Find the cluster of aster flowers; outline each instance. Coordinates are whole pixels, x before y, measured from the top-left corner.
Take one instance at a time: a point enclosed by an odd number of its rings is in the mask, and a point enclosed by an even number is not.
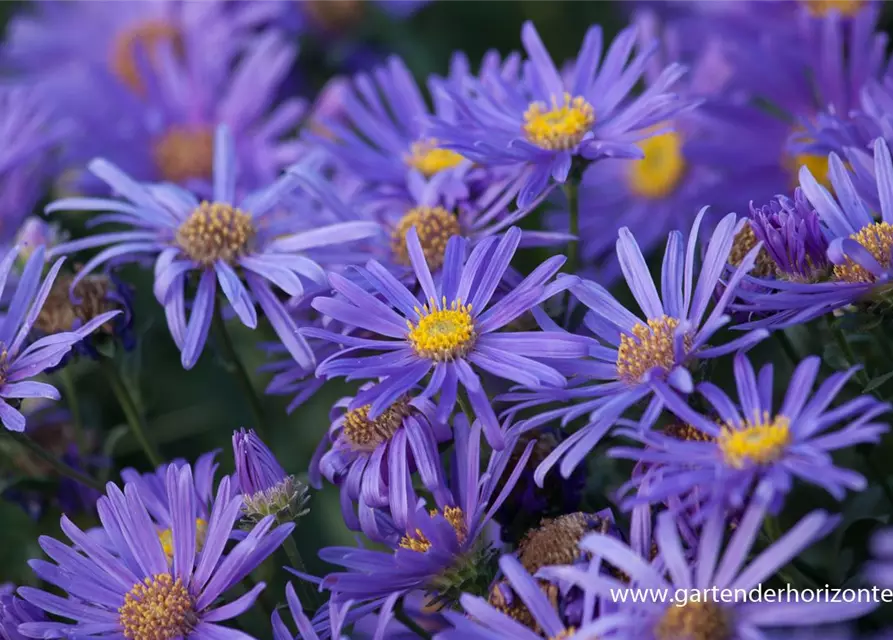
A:
[[[892,632],[893,483],[888,419],[893,402],[893,71],[875,0],[623,2],[629,25],[615,34],[588,24],[572,60],[556,60],[533,21],[521,25],[518,52],[471,61],[460,51],[421,83],[415,63],[362,44],[366,19],[406,30],[426,2],[143,0],[118,4],[73,0],[36,4],[13,15],[0,54],[9,81],[0,92],[0,188],[6,195],[0,226],[0,493],[41,525],[63,513],[19,558],[15,583],[0,586],[0,638],[245,639],[349,638],[724,640],[781,637],[880,637]],[[207,437],[231,443],[232,456],[191,446],[189,419],[173,416],[176,434],[153,422],[161,386],[139,354],[172,361],[214,404],[251,411],[251,429],[225,414]],[[299,76],[298,41],[340,71],[316,96]],[[332,494],[349,546],[309,524]],[[209,371],[217,363],[243,393],[231,399]]]

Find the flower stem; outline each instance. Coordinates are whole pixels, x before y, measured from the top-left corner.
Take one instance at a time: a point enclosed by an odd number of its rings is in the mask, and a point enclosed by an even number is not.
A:
[[[832,331],[840,348],[847,360],[850,366],[856,365],[859,361],[847,339],[843,330],[838,328],[834,330],[832,327]],[[854,373],[855,378],[863,388],[869,383],[868,376],[863,367]]]
[[[100,362],[101,367],[108,380],[125,416],[133,435],[142,448],[153,467],[157,467],[162,464],[163,460],[152,442],[148,439],[143,418],[129,390],[113,360],[102,356]]]
[[[883,472],[874,462],[871,457],[870,449],[867,447],[857,447],[857,451],[861,454],[869,474],[880,486],[889,504],[893,507],[893,492],[886,477]]]
[[[64,463],[57,457],[33,441],[24,434],[15,432],[8,431],[2,430],[10,437],[31,453],[47,464],[58,473],[71,479],[85,486],[96,490],[103,493],[105,489],[103,483],[80,471]]]
[[[410,630],[421,638],[429,640],[432,638],[432,634],[427,631],[408,615],[404,607],[404,598],[400,598],[395,607],[394,614],[396,619]]]
[[[800,362],[801,358],[791,340],[784,330],[778,330],[773,333],[777,338],[790,363],[792,368],[795,368]]]
[[[72,377],[69,367],[64,367],[59,373],[66,400],[75,430],[76,441],[80,452],[84,455],[87,451],[87,442],[83,422],[79,399],[77,393],[76,386]]]
[[[306,567],[293,538],[290,534],[284,541],[282,547],[293,568],[302,573],[307,573]],[[315,611],[319,608],[320,604],[318,592],[311,588],[306,581],[301,580],[298,585],[301,592],[301,600],[305,605],[309,605]]]
[[[248,399],[255,421],[254,428],[261,439],[266,439],[266,421],[263,406],[256,392],[246,369],[239,357],[227,328],[219,305],[215,305],[212,322],[214,331],[217,337],[229,370],[234,374],[244,394]]]

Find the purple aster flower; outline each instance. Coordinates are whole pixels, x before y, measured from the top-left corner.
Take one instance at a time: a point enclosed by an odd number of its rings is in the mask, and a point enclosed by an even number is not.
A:
[[[626,434],[647,445],[644,449],[614,448],[611,455],[631,458],[653,465],[644,475],[630,481],[625,487],[639,486],[638,496],[630,501],[646,500],[651,503],[693,495],[691,499],[714,502],[721,508],[740,509],[756,485],[766,485],[779,508],[796,478],[821,487],[841,501],[847,490],[862,491],[867,483],[860,473],[836,466],[831,459],[832,452],[861,444],[877,443],[889,427],[875,420],[890,410],[890,406],[867,395],[854,398],[830,409],[832,403],[856,369],[832,375],[812,394],[821,363],[818,357],[806,358],[792,373],[783,402],[776,412],[772,409],[773,367],[767,364],[757,374],[745,355],[738,353],[734,363],[738,402],[734,401],[713,383],[705,382],[698,386],[699,393],[718,416],[718,420],[695,411],[684,401],[672,394],[665,394],[664,400],[668,408],[687,425],[705,435],[698,439],[681,439],[671,434],[655,432]],[[647,482],[648,475],[660,476],[659,482]]]
[[[330,340],[348,347],[320,364],[316,374],[328,377],[383,378],[379,383],[358,395],[357,404],[370,404],[369,419],[377,419],[387,408],[430,374],[422,396],[428,399],[440,393],[437,419],[444,422],[456,404],[459,384],[466,390],[475,415],[482,421],[490,445],[501,449],[505,442],[489,398],[473,366],[498,377],[529,386],[563,386],[566,378],[542,360],[576,358],[586,354],[586,343],[574,335],[554,332],[496,332],[537,304],[568,287],[576,278],[570,277],[549,283],[566,259],[562,256],[551,257],[500,300],[490,304],[520,241],[521,231],[513,227],[501,238],[488,238],[477,244],[466,261],[466,241],[454,235],[447,244],[442,277],[435,285],[415,228],[407,233],[407,252],[423,293],[419,299],[376,261],[370,261],[361,273],[375,291],[385,298],[385,303],[344,277],[331,273],[329,280],[338,297],[317,297],[312,307],[349,327],[356,327],[387,339],[351,337],[323,330],[305,329],[306,335]],[[359,351],[385,352],[375,356],[355,357]]]
[[[72,622],[28,622],[18,628],[27,637],[104,637],[115,635],[142,640],[158,637],[219,638],[229,631],[218,623],[238,616],[252,606],[264,586],[261,582],[230,603],[219,600],[227,590],[238,584],[280,545],[293,529],[292,523],[273,528],[274,518],[265,518],[225,554],[225,548],[242,509],[241,497],[232,497],[229,477],[220,482],[205,535],[200,535],[193,517],[195,488],[190,466],[168,467],[165,482],[167,497],[173,514],[171,553],[167,554],[138,488],[130,483],[122,490],[110,482],[107,496],[100,498],[97,506],[111,549],[103,548],[64,516],[60,524],[73,547],[46,536],[39,543],[54,563],[36,559],[30,563],[37,576],[67,593],[65,598],[39,589],[20,587],[19,594],[33,605]]]
[[[484,599],[467,593],[462,596],[461,601],[465,614],[453,611],[444,613],[454,628],[439,633],[436,638],[446,640],[540,640],[544,637],[568,640],[593,638],[591,627],[593,622],[594,598],[589,596],[590,607],[584,609],[584,617],[579,627],[567,626],[541,586],[540,582],[526,571],[520,562],[511,556],[502,556],[499,565],[508,583],[529,612],[536,626],[542,633],[537,632],[513,619]]]
[[[328,633],[322,632],[318,633],[310,619],[305,615],[301,602],[290,582],[286,587],[286,600],[291,617],[298,630],[297,636],[292,633],[282,619],[279,610],[274,611],[271,619],[273,634],[273,640],[320,640],[330,637],[339,640],[343,637],[341,631],[353,602],[337,603],[330,601],[328,605],[328,618],[329,624]],[[381,633],[377,633],[372,640],[380,640],[384,637]]]
[[[57,260],[41,284],[40,280],[44,265],[44,247],[39,247],[28,259],[0,325],[0,417],[5,429],[22,432],[27,421],[17,407],[24,398],[45,398],[59,400],[59,392],[50,384],[29,379],[57,366],[76,344],[119,313],[115,311],[100,314],[75,330],[53,334],[28,342],[32,329],[37,321],[64,260]],[[6,284],[19,250],[13,247],[0,262],[0,297]]]
[[[57,224],[49,223],[37,216],[28,216],[19,227],[15,237],[15,244],[20,247],[19,256],[20,268],[24,268],[24,265],[38,247],[43,246],[48,250],[68,239],[68,234]]]
[[[218,287],[241,322],[250,328],[257,327],[257,303],[290,353],[304,368],[312,366],[315,357],[271,285],[295,297],[304,292],[301,277],[323,284],[326,276],[319,264],[301,254],[308,249],[341,244],[371,236],[381,231],[375,223],[347,222],[282,236],[271,221],[287,196],[305,182],[303,169],[295,167],[268,187],[237,201],[235,196],[236,158],[232,138],[222,125],[217,132],[214,163],[214,200],[201,202],[191,194],[171,184],[149,185],[138,184],[112,164],[100,159],[89,164],[92,171],[127,201],[92,198],[66,198],[49,205],[48,211],[72,210],[113,212],[99,217],[98,221],[124,223],[131,228],[126,231],[105,232],[62,244],[52,250],[53,254],[71,253],[87,249],[106,247],[83,266],[72,283],[73,287],[95,268],[114,259],[118,262],[148,257],[155,259],[155,296],[165,308],[170,333],[181,352],[182,365],[188,369],[195,365],[205,344],[215,310]],[[185,281],[191,273],[198,275],[198,284],[188,323],[186,319]]]
[[[800,323],[858,302],[870,304],[881,302],[888,296],[893,273],[893,162],[885,140],[879,139],[874,142],[874,171],[876,181],[873,189],[879,202],[880,220],[876,218],[869,203],[859,196],[850,174],[839,156],[833,152],[829,156],[829,176],[836,198],[821,184],[807,167],[802,168],[800,174],[801,187],[809,203],[815,208],[829,242],[827,255],[833,267],[826,282],[811,282],[754,280],[764,289],[755,291],[741,290],[741,297],[745,302],[739,308],[769,316],[744,326],[764,325],[782,327]]]
[[[45,621],[45,615],[41,610],[14,595],[14,587],[3,585],[3,592],[0,596],[0,640],[25,640],[26,636],[19,633],[18,628],[21,624]]]
[[[533,445],[529,444],[524,454],[505,480],[511,456],[511,447],[491,453],[485,469],[481,470],[481,423],[477,420],[471,428],[464,414],[459,414],[454,423],[455,449],[449,474],[438,456],[417,461],[419,473],[426,485],[437,485],[431,493],[434,505],[426,505],[415,493],[407,463],[390,469],[392,476],[389,485],[389,514],[369,514],[380,526],[379,540],[386,540],[393,552],[339,547],[323,549],[319,555],[325,561],[343,566],[347,570],[328,574],[321,586],[332,591],[332,599],[337,602],[353,600],[367,609],[392,605],[397,598],[416,590],[427,591],[436,601],[447,603],[455,601],[463,591],[485,589],[492,578],[490,563],[493,554],[485,529],[515,484]],[[400,438],[398,445],[404,457],[407,453],[406,438]]]
[[[367,404],[358,405],[351,396],[335,401],[330,414],[332,422],[328,432],[311,463],[310,478],[319,487],[320,475],[341,488],[341,507],[347,527],[358,530],[362,524],[355,515],[354,504],[359,502],[361,510],[368,508],[383,508],[388,506],[389,473],[407,464],[413,469],[436,455],[439,444],[451,440],[452,432],[448,425],[434,419],[435,407],[429,399],[411,393],[398,399],[375,419],[369,417],[371,406]],[[433,490],[439,480],[436,476],[424,478],[435,483],[426,488]],[[408,459],[403,449],[407,440],[412,454]],[[373,385],[368,383],[359,389],[361,393]]]
[[[588,160],[609,157],[641,158],[643,154],[635,142],[654,133],[647,130],[672,117],[684,104],[668,91],[684,72],[680,65],[671,65],[639,96],[627,100],[629,93],[641,76],[657,44],[652,42],[628,62],[636,42],[636,29],[624,30],[613,42],[599,66],[603,43],[601,28],[595,25],[588,31],[570,78],[562,78],[531,22],[522,27],[522,42],[528,55],[523,82],[500,82],[496,89],[467,78],[468,90],[460,92],[445,85],[444,89],[453,100],[460,117],[453,122],[441,117],[433,118],[429,134],[439,141],[440,145],[484,166],[513,165],[526,167],[520,176],[518,203],[523,209],[545,190],[551,179],[560,185],[566,181],[574,158],[580,156]]]
[[[810,545],[827,534],[835,520],[824,511],[813,511],[748,562],[748,558],[766,514],[768,497],[759,493],[752,499],[727,544],[722,545],[728,525],[721,510],[714,510],[701,530],[693,561],[687,560],[673,513],[664,512],[658,518],[655,538],[659,553],[657,565],[613,537],[595,533],[583,540],[583,547],[626,574],[630,582],[624,582],[604,574],[585,573],[575,568],[554,568],[551,573],[576,582],[600,596],[608,609],[592,626],[591,633],[600,637],[632,637],[643,640],[659,640],[690,636],[742,638],[764,637],[764,628],[811,626],[852,620],[872,610],[878,605],[871,602],[833,603],[817,597],[818,602],[754,602],[737,597],[734,603],[694,597],[683,603],[655,598],[622,601],[616,594],[635,588],[666,589],[671,596],[677,589],[720,590],[749,590],[766,581]]]
[[[873,560],[866,569],[867,578],[874,584],[886,587],[893,587],[893,529],[887,528],[880,531],[873,536],[870,545]]]
[[[4,204],[3,214],[0,218],[0,242],[7,244],[12,240],[24,218],[31,213],[37,201],[44,193],[50,180],[59,168],[52,154],[71,132],[69,124],[60,118],[55,118],[45,104],[45,92],[41,87],[0,86],[0,128],[3,132],[0,147],[0,193]]]
[[[648,399],[648,405],[640,421],[641,428],[648,429],[659,415],[666,396],[672,393],[690,393],[694,387],[690,368],[697,361],[714,358],[751,347],[769,334],[764,330],[754,330],[724,344],[710,344],[710,340],[730,319],[726,312],[743,277],[753,267],[758,248],[751,249],[728,279],[724,292],[708,313],[715,289],[726,267],[738,225],[735,214],[727,214],[713,231],[697,277],[694,263],[700,225],[706,210],[701,210],[694,223],[684,250],[682,233],[674,230],[668,238],[661,273],[661,296],[659,294],[637,242],[627,228],[622,229],[617,244],[617,255],[626,281],[644,316],[642,320],[629,311],[602,286],[590,281],[582,281],[571,288],[574,295],[589,308],[585,323],[598,339],[592,341],[588,352],[592,359],[569,363],[565,368],[579,375],[567,389],[545,390],[534,394],[527,402],[574,401],[578,404],[544,412],[524,422],[529,429],[561,417],[563,424],[589,413],[589,423],[560,444],[536,470],[537,480],[541,485],[549,469],[561,458],[561,472],[566,478],[628,408]]]
[[[280,522],[294,520],[307,513],[305,506],[309,499],[305,486],[295,478],[285,472],[272,452],[253,430],[241,429],[233,434],[233,452],[239,485],[244,501],[244,511],[246,518],[256,522],[269,515],[275,516]]]
[[[749,224],[756,239],[763,244],[763,248],[773,263],[776,277],[799,282],[814,282],[824,278],[832,267],[826,255],[828,243],[817,212],[809,203],[800,187],[795,190],[793,199],[782,196],[778,196],[758,209],[751,204],[751,217]]]

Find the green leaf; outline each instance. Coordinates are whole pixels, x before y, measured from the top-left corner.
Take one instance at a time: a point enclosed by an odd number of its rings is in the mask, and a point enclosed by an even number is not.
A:
[[[866,392],[870,392],[880,387],[881,386],[893,377],[893,370],[883,375],[870,380],[863,390]]]

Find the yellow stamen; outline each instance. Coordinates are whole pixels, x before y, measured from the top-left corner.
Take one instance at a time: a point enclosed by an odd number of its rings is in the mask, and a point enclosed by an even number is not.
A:
[[[471,305],[462,304],[461,300],[454,300],[448,308],[446,298],[442,299],[442,306],[438,306],[432,297],[430,303],[415,309],[420,317],[417,324],[407,321],[409,331],[408,339],[417,355],[440,362],[451,361],[466,355],[474,345],[476,334]]]
[[[146,20],[121,31],[116,37],[112,45],[109,65],[113,73],[126,85],[136,93],[142,94],[146,91],[138,61],[138,55],[146,55],[150,63],[154,62],[159,48],[164,45],[170,45],[177,56],[182,58],[184,54],[184,46],[182,34],[177,27],[163,20]]]
[[[453,168],[459,165],[464,159],[460,154],[448,149],[437,148],[437,139],[427,139],[412,143],[410,153],[405,155],[404,160],[407,165],[419,171],[426,177],[430,177],[444,170]]]
[[[734,636],[729,614],[718,605],[712,602],[703,602],[691,601],[682,606],[669,605],[666,611],[654,629],[654,636],[659,640],[731,640]]]
[[[435,271],[442,266],[447,243],[450,238],[461,233],[460,226],[457,217],[442,207],[419,206],[409,210],[400,220],[395,227],[391,236],[391,248],[396,262],[407,266],[411,264],[406,243],[406,234],[411,228],[415,227],[424,256],[430,270]]]
[[[867,250],[878,262],[885,269],[890,269],[893,265],[893,225],[887,222],[878,222],[865,227],[850,237]],[[865,268],[848,258],[844,264],[833,266],[833,275],[838,280],[855,283],[870,283],[876,280],[875,276]]]
[[[569,150],[577,146],[596,121],[593,107],[581,96],[573,97],[566,92],[559,103],[557,96],[552,96],[551,108],[543,102],[532,102],[524,115],[523,131],[528,141],[544,149],[551,150]]]
[[[54,334],[66,331],[71,331],[76,323],[83,324],[106,312],[121,309],[121,305],[108,298],[108,293],[114,284],[108,276],[100,274],[90,274],[80,281],[74,291],[74,297],[81,301],[76,304],[71,301],[70,287],[75,275],[62,275],[57,277],[35,323],[36,327],[44,334]],[[95,331],[111,335],[114,330],[114,323],[110,320]]]
[[[353,450],[371,452],[381,444],[390,440],[402,424],[404,418],[410,415],[411,410],[408,399],[404,397],[395,402],[375,420],[370,420],[368,416],[372,405],[365,405],[347,412],[343,419],[342,434]]]
[[[718,439],[718,445],[725,461],[731,467],[742,468],[749,464],[765,465],[775,461],[782,455],[791,441],[790,422],[787,417],[780,415],[771,418],[768,412],[764,412],[762,416],[758,415],[737,425],[725,425]]]
[[[728,260],[728,263],[733,266],[739,266],[746,256],[759,242],[750,224],[745,224],[739,232],[735,236]],[[755,264],[750,274],[754,276],[763,277],[774,275],[777,271],[777,267],[769,254],[764,247],[759,250],[757,255]]]
[[[456,535],[457,540],[460,545],[464,544],[467,538],[468,531],[464,514],[461,508],[448,506],[443,509],[442,515],[452,527]],[[414,534],[408,534],[403,536],[399,544],[401,548],[423,553],[427,551],[431,548],[432,544],[423,533],[420,529],[416,529]],[[441,512],[436,509],[432,509],[429,513],[430,517],[434,518]]]
[[[125,597],[125,602],[118,610],[123,636],[129,640],[171,640],[188,636],[198,620],[193,609],[195,603],[179,577],[175,581],[170,574],[165,573],[145,578],[143,582],[135,584]]]
[[[656,368],[668,373],[675,365],[676,359],[674,344],[676,327],[680,324],[678,319],[665,316],[654,319],[649,319],[647,325],[638,322],[632,329],[632,335],[622,334],[616,364],[618,378],[630,384],[638,384],[649,370]],[[691,340],[687,335],[684,340],[686,352],[690,348]]]
[[[163,180],[180,184],[190,179],[207,179],[211,177],[213,169],[213,133],[210,127],[195,127],[173,126],[153,143],[152,154],[154,162],[160,173]]]
[[[171,529],[164,529],[157,534],[161,542],[163,551],[169,563],[172,563],[174,554],[174,545],[172,531]],[[201,518],[196,518],[196,550],[201,551],[205,542],[207,533],[207,522]]]
[[[187,256],[202,266],[212,266],[218,259],[230,263],[247,252],[256,232],[250,215],[228,204],[203,201],[178,228],[176,234],[176,241]]]
[[[638,143],[645,157],[632,163],[629,172],[630,189],[636,194],[644,198],[653,199],[663,198],[675,191],[682,179],[686,166],[682,151],[683,143],[680,135],[672,130],[645,139]]]
[[[864,5],[864,0],[800,0],[806,6],[810,14],[817,17],[823,17],[835,10],[845,17],[851,17],[857,13]]]
[[[785,163],[791,173],[793,187],[799,185],[799,172],[801,167],[805,166],[816,180],[820,184],[833,193],[833,187],[830,181],[829,174],[829,163],[827,155],[802,153],[794,156]]]

